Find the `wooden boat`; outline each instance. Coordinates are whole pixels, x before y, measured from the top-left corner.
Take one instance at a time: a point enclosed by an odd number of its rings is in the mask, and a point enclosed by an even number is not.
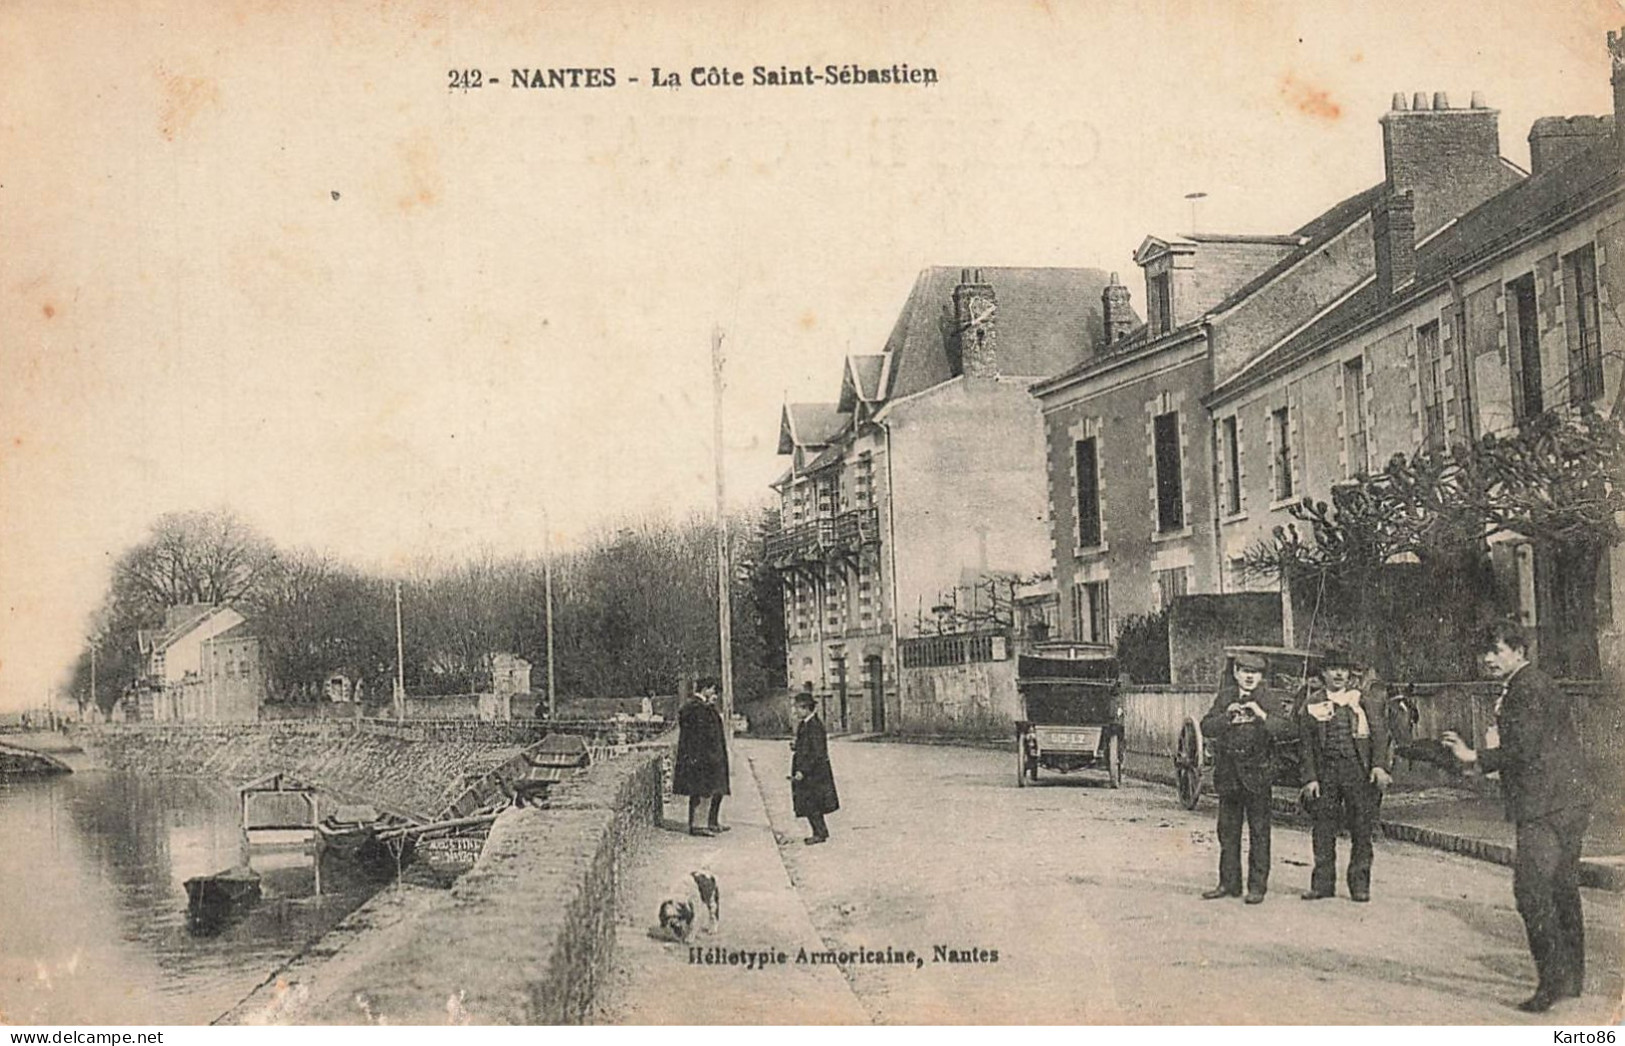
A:
[[[210,875],[191,878],[184,883],[188,898],[187,924],[193,932],[204,933],[217,931],[234,912],[258,902],[261,896],[261,876],[249,867],[237,867]]]

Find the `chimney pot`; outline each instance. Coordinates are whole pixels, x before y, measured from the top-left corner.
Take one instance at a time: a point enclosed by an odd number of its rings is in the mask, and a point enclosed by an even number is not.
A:
[[[1433,108],[1436,110],[1448,110],[1450,106],[1447,92],[1441,91],[1436,91],[1433,96]]]
[[[1481,109],[1487,107],[1484,95],[1482,91],[1473,91],[1470,100],[1470,107],[1476,109]]]
[[[1408,109],[1408,105],[1406,97],[1403,92],[1396,92],[1392,95],[1391,108],[1394,111],[1403,111]]]
[[[1414,93],[1412,104],[1412,109],[1419,111],[1428,110],[1430,106],[1427,93],[1419,91]]]

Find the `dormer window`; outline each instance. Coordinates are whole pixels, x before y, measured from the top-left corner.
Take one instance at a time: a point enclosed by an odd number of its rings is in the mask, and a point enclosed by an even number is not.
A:
[[[1173,326],[1171,273],[1166,270],[1156,273],[1147,273],[1147,285],[1148,317],[1153,335],[1166,334]]]

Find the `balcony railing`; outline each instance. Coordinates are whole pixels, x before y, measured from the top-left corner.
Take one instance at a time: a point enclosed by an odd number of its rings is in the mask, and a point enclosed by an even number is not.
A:
[[[767,557],[775,566],[787,566],[796,562],[819,561],[841,553],[856,552],[865,545],[878,544],[880,540],[878,509],[870,507],[847,511],[836,516],[811,521],[768,533],[765,541]]]

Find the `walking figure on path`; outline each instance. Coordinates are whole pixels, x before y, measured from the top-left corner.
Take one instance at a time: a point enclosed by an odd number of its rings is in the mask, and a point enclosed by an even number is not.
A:
[[[839,803],[828,753],[826,729],[816,713],[816,697],[809,691],[801,691],[795,697],[796,708],[800,718],[792,744],[793,752],[791,773],[794,816],[808,818],[812,834],[803,841],[808,845],[823,843],[830,838],[824,816],[839,809]]]

